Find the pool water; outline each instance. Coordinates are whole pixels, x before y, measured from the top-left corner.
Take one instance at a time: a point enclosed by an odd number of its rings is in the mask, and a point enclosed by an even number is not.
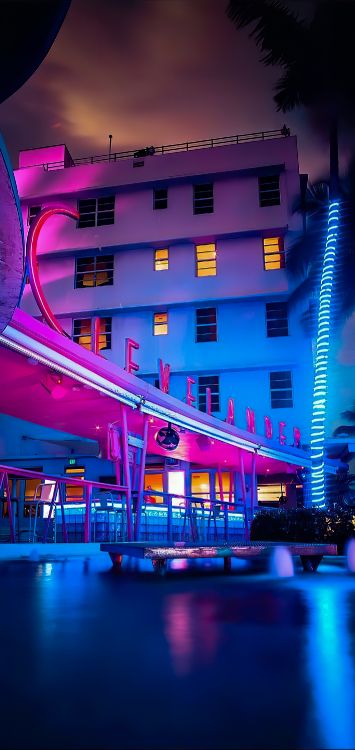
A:
[[[251,574],[242,562],[233,561],[233,574],[224,576],[221,561],[186,563],[180,560],[164,579],[153,574],[149,563],[128,561],[122,572],[113,571],[108,555],[49,562],[14,561],[0,564],[1,600],[1,704],[0,747],[28,749],[91,748],[259,748],[342,749],[355,748],[355,579],[335,563],[322,565],[315,576],[298,572],[293,578],[277,579],[268,574]]]

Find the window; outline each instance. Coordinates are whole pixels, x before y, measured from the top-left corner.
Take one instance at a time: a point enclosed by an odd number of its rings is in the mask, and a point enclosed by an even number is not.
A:
[[[107,349],[111,349],[112,339],[112,317],[99,318],[99,342],[98,340],[99,346],[99,351]]]
[[[276,205],[280,205],[280,196],[279,175],[272,176],[267,176],[259,177],[259,203],[260,207],[264,207]]]
[[[191,495],[200,498],[207,500],[210,500],[210,476],[209,472],[191,472],[190,478],[191,480]]]
[[[286,499],[286,485],[283,483],[277,483],[273,484],[267,484],[263,485],[261,484],[257,486],[257,492],[258,504],[262,504],[266,505],[270,504],[272,506],[276,504],[279,505],[280,497],[284,496]]]
[[[198,408],[202,411],[206,412],[207,408],[206,388],[209,387],[211,390],[211,411],[220,411],[219,386],[219,375],[210,375],[208,376],[198,376]]]
[[[29,227],[41,210],[43,206],[39,205],[37,206],[29,206],[28,208],[27,219],[27,223]]]
[[[92,350],[93,332],[93,322],[91,318],[87,318],[85,319],[79,319],[73,320],[73,340],[88,350]],[[99,351],[106,349],[111,349],[112,337],[112,318],[105,317],[99,319]]]
[[[214,242],[209,244],[199,245],[196,246],[196,274],[198,277],[207,276],[212,276],[216,275],[216,250]]]
[[[283,237],[268,237],[263,239],[263,246],[264,268],[267,271],[285,268],[285,255]]]
[[[39,492],[39,488],[41,481],[39,478],[27,478],[25,482],[24,509],[23,512],[24,517],[34,517],[35,515],[40,516],[40,505],[36,506],[35,493],[37,498]],[[43,472],[43,466],[41,467],[31,467],[30,470],[32,471]]]
[[[153,332],[154,336],[160,335],[164,335],[168,334],[168,313],[166,312],[154,313]]]
[[[196,310],[196,343],[212,341],[217,341],[217,329],[216,308],[205,308]]]
[[[105,225],[114,224],[114,220],[115,196],[105,196],[95,199],[84,199],[78,201],[78,210],[80,215],[77,225],[80,228],[91,227]]]
[[[73,340],[85,348],[89,350],[92,348],[91,344],[92,340],[91,329],[91,317],[86,319],[79,319],[73,320]]]
[[[92,287],[108,285],[113,285],[114,259],[114,255],[106,255],[104,256],[95,256],[76,259],[75,288]]]
[[[269,337],[273,337],[288,336],[288,306],[286,302],[266,303],[266,313],[267,335]]]
[[[214,209],[213,196],[213,184],[211,183],[196,185],[194,187],[193,208],[194,214],[199,214],[212,213]]]
[[[163,493],[163,473],[146,473],[144,479],[144,489],[148,492],[144,496],[145,503],[150,504],[162,504],[164,501],[164,497],[161,495],[153,495],[154,490],[159,493]],[[149,493],[152,491],[152,494]]]
[[[271,405],[272,408],[293,408],[292,380],[290,371],[283,371],[279,372],[270,372],[270,383]]]
[[[84,487],[79,485],[75,485],[65,484],[66,492],[66,496],[65,498],[67,502],[78,502],[83,501],[84,497]],[[71,476],[75,479],[79,479],[83,480],[85,477],[85,468],[77,466],[70,466],[65,468],[65,475]]]
[[[153,194],[153,207],[155,210],[166,209],[168,206],[168,191],[165,187],[160,189],[154,189]]]
[[[168,247],[164,249],[159,249],[155,250],[154,255],[154,270],[159,271],[168,270],[169,264],[169,252]]]

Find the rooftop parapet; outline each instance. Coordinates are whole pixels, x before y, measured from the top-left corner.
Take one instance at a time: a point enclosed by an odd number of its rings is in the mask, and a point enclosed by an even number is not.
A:
[[[41,167],[44,171],[49,171],[102,162],[115,162],[122,159],[137,159],[149,156],[180,152],[190,151],[253,141],[261,141],[290,136],[290,130],[284,125],[281,129],[234,135],[222,137],[160,146],[156,147],[152,146],[134,150],[109,153],[73,159],[65,145],[59,145],[20,151],[19,156],[19,169],[34,167]]]

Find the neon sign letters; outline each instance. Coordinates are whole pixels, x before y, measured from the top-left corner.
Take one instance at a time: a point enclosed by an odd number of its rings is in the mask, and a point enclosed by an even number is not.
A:
[[[75,210],[58,205],[43,208],[39,213],[29,229],[26,245],[26,260],[31,288],[38,306],[44,318],[50,327],[59,333],[67,335],[53,313],[44,294],[40,281],[37,260],[37,249],[38,241],[41,230],[48,219],[55,215],[63,215],[75,220],[79,220],[79,213]],[[134,359],[134,352],[140,349],[139,343],[129,337],[125,339],[125,370],[132,375],[139,371],[139,365]],[[170,374],[172,369],[159,358],[158,363],[159,387],[162,392],[169,394]],[[186,403],[190,406],[195,406],[196,400],[191,387],[197,383],[193,377],[187,375],[186,382]],[[247,432],[256,434],[255,411],[247,406],[246,413]],[[235,425],[235,407],[233,398],[228,398],[226,421],[230,425]],[[94,325],[93,350],[97,355],[99,352],[99,319],[95,318]],[[271,418],[264,416],[265,438],[272,439],[273,431]],[[278,439],[281,445],[286,445],[286,437],[283,431],[287,424],[283,421],[279,421]],[[212,407],[211,389],[206,387],[206,412],[211,415]],[[293,431],[295,447],[301,447],[301,434],[298,428],[294,426]],[[327,318],[328,308],[328,299],[321,299],[321,314]],[[332,252],[333,248],[332,239],[335,235],[329,234],[327,242],[328,253]],[[330,216],[330,225],[335,220],[331,211]],[[323,385],[324,374],[322,370],[321,380]],[[330,346],[327,338],[326,346]],[[325,323],[329,326],[328,318]],[[317,382],[317,389],[321,386]],[[317,341],[317,354],[318,352],[318,339]],[[323,349],[326,344],[322,343]]]

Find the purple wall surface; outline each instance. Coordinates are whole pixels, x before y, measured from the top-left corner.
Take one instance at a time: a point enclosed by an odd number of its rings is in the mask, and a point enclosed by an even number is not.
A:
[[[22,222],[16,186],[4,143],[0,137],[0,333],[2,332],[10,320],[19,301],[23,271],[23,237]]]

